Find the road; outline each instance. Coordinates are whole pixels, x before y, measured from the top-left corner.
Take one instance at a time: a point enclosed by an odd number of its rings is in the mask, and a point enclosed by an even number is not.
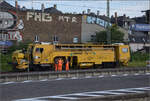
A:
[[[10,83],[0,84],[0,101],[11,101],[17,99],[33,98],[36,97],[51,96],[58,95],[76,93],[88,92],[97,91],[112,90],[116,89],[133,88],[146,87],[150,87],[150,75],[131,75],[117,76],[114,75],[107,77],[102,76],[98,77],[77,78],[65,79],[48,80],[38,81],[30,81],[14,83]]]

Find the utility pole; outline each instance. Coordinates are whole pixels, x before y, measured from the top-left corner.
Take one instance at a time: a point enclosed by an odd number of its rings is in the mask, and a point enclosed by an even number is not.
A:
[[[110,17],[109,19],[110,13],[110,2],[111,1],[107,0],[107,15],[108,19],[107,28],[107,44],[111,44],[111,38],[110,25]]]

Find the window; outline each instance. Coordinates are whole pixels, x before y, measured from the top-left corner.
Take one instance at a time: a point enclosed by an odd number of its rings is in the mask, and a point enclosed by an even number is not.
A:
[[[0,20],[0,24],[2,24],[2,20]]]
[[[36,48],[36,52],[38,52],[42,53],[43,52],[43,48]]]
[[[8,21],[5,21],[4,24],[7,25],[8,25]]]
[[[56,42],[58,41],[58,37],[56,35],[53,37],[53,41]]]
[[[78,43],[78,38],[74,37],[76,38],[73,38],[73,43]]]
[[[125,53],[129,52],[128,51],[128,48],[122,48],[122,52]]]

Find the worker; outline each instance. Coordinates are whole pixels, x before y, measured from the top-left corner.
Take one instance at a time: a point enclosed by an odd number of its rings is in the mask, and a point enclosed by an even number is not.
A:
[[[55,71],[59,70],[58,69],[58,61],[56,59],[54,66],[55,64]]]
[[[67,59],[65,67],[66,71],[69,71],[69,61]]]
[[[59,59],[58,62],[58,71],[62,71],[63,60],[61,59]]]

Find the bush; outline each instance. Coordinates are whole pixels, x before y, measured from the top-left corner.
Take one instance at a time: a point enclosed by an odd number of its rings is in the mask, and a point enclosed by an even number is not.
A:
[[[12,65],[8,63],[11,63],[12,61],[12,53],[16,50],[20,50],[24,48],[25,49],[27,49],[28,45],[30,42],[31,41],[25,41],[27,42],[22,42],[14,44],[13,46],[9,47],[7,53],[2,54],[4,53],[0,53],[0,64],[1,62],[0,70],[3,72],[7,71],[7,72],[12,70]]]
[[[7,63],[12,61],[11,56],[11,54],[1,54],[0,52],[0,60],[1,64],[0,68],[1,72],[7,72],[12,70],[12,68],[11,64]]]
[[[32,43],[29,41],[24,41],[26,42],[21,42],[17,43],[12,46],[8,48],[8,53],[11,53],[16,50],[20,50],[24,48],[25,49],[27,49],[29,43]]]
[[[124,42],[123,39],[124,41],[123,36],[124,38],[124,33],[119,30],[117,26],[113,26],[109,28],[111,29],[110,30],[111,34],[110,32],[111,36],[111,43],[120,43]],[[106,44],[107,42],[107,30],[103,30],[105,31],[96,32],[95,31],[96,35],[95,39],[92,39],[93,42],[98,42],[102,44]]]
[[[145,61],[149,59],[149,55],[150,54],[146,53],[134,52],[136,53],[131,53],[131,60],[134,61]]]
[[[149,58],[149,54],[148,53],[144,53],[136,52],[135,53],[131,53],[131,60],[128,65],[130,67],[145,67],[146,65],[146,60],[150,59]]]

